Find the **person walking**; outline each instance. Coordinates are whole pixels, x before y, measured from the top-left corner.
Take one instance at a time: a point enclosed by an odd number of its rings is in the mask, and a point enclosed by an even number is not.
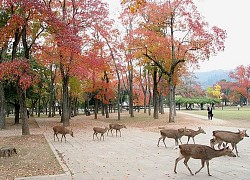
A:
[[[208,107],[207,109],[208,113],[208,119],[212,120],[213,116],[212,110],[213,108],[209,106]]]

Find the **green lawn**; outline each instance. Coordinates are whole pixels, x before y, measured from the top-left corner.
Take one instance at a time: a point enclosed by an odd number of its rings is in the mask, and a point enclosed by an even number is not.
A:
[[[213,110],[214,117],[217,118],[225,120],[249,120],[250,122],[250,106],[247,106],[241,107],[239,111],[238,110],[236,106],[225,106],[227,107],[223,107],[223,111],[221,107],[216,107],[215,110]],[[180,110],[187,113],[189,113],[194,114],[207,116],[207,110]]]

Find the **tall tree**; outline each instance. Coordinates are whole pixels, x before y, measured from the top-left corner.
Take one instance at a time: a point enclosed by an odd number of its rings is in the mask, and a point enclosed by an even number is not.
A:
[[[200,14],[192,0],[180,1],[182,0],[174,0],[170,1],[159,1],[150,3],[148,2],[145,7],[138,9],[141,21],[140,26],[135,32],[134,38],[137,42],[133,42],[133,46],[141,47],[142,54],[155,63],[163,73],[167,75],[169,91],[169,122],[174,122],[175,102],[175,87],[174,78],[175,74],[179,72],[179,69],[187,67],[187,65],[192,63],[196,64],[201,60],[206,60],[210,57],[217,54],[220,51],[224,50],[224,41],[226,37],[226,32],[216,26],[210,28],[207,23]]]

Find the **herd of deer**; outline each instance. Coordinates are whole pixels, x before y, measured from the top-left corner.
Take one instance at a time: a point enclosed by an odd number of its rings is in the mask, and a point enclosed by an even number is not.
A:
[[[225,131],[221,130],[212,131],[213,137],[210,141],[210,146],[199,144],[195,144],[194,137],[201,133],[206,134],[206,132],[200,127],[198,127],[198,130],[189,129],[185,128],[173,129],[161,129],[160,132],[161,137],[159,138],[157,146],[159,147],[160,140],[162,140],[166,148],[167,148],[165,141],[166,138],[171,138],[175,140],[176,147],[179,143],[177,142],[180,141],[181,145],[179,145],[180,155],[175,161],[174,172],[177,173],[176,169],[177,165],[180,160],[184,159],[184,163],[191,175],[194,175],[189,167],[187,163],[190,158],[199,159],[201,160],[201,168],[194,173],[197,174],[204,167],[205,162],[207,166],[208,175],[211,176],[209,169],[209,160],[210,160],[216,157],[225,156],[234,157],[239,156],[238,153],[237,144],[246,137],[249,137],[245,130],[238,130],[238,132]],[[100,139],[101,140],[102,136],[104,141],[104,135],[107,131],[107,136],[110,131],[113,137],[112,131],[116,129],[116,137],[119,130],[121,137],[121,129],[126,127],[125,125],[117,124],[109,124],[109,128],[107,127],[103,128],[99,127],[93,127],[93,141],[95,135],[98,140],[97,134],[101,134]],[[59,142],[58,134],[62,134],[61,142],[64,136],[66,143],[66,139],[65,135],[70,134],[73,138],[73,131],[66,128],[62,126],[53,126],[54,136],[54,142],[56,136]],[[186,144],[182,144],[181,137],[186,135],[188,139]],[[188,144],[190,139],[192,138],[194,144]],[[232,147],[232,150],[226,145],[230,143]],[[218,149],[214,149],[216,144],[218,144]],[[236,156],[233,152],[234,148],[236,152]],[[223,143],[223,149],[220,148]]]
[[[205,161],[207,166],[208,175],[211,176],[209,169],[209,160],[210,160],[216,157],[225,156],[234,157],[238,156],[237,144],[246,137],[249,137],[245,130],[238,130],[238,132],[235,132],[219,130],[213,131],[213,137],[210,141],[210,146],[199,144],[195,144],[194,137],[201,133],[206,134],[206,132],[200,127],[196,130],[189,129],[185,128],[173,129],[164,129],[160,130],[161,137],[159,138],[157,146],[158,146],[161,138],[166,148],[165,139],[167,138],[171,138],[175,140],[175,144],[178,145],[178,139],[182,145],[179,145],[180,155],[175,161],[174,173],[177,173],[176,169],[177,165],[180,160],[184,159],[184,163],[191,175],[194,175],[189,167],[187,163],[190,158],[199,159],[201,160],[201,168],[194,173],[197,174],[204,167]],[[181,139],[182,136],[187,136],[188,140],[186,144],[182,144]],[[193,144],[187,144],[192,136]],[[232,145],[232,150],[226,145],[229,143]],[[216,150],[214,146],[218,143],[218,150]],[[236,156],[233,152],[234,148],[236,151]],[[223,143],[223,149],[220,148]]]
[[[121,138],[121,131],[119,131],[123,128],[126,128],[126,126],[122,124],[112,123],[113,124],[109,124],[109,128],[107,127],[104,128],[100,127],[94,127],[93,130],[94,131],[93,136],[93,141],[95,135],[97,139],[99,139],[97,135],[97,134],[101,134],[100,139],[101,140],[102,136],[104,141],[104,135],[107,131],[107,136],[110,130],[111,133],[113,137],[113,130],[116,130],[116,137],[117,135],[118,130]],[[63,138],[64,138],[66,143],[66,134],[70,134],[74,138],[72,129],[70,130],[63,126],[55,126],[53,127],[54,135],[54,142],[55,140],[55,135],[57,138],[59,142],[58,134],[62,134],[61,141],[61,143]]]

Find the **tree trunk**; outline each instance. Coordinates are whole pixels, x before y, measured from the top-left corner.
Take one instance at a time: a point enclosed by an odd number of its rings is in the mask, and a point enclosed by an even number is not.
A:
[[[169,77],[169,121],[170,123],[175,122],[174,113],[175,111],[174,110],[175,106],[174,91],[173,79],[173,75],[172,73]]]
[[[6,121],[5,116],[6,110],[5,106],[6,107],[5,99],[4,90],[3,84],[4,83],[0,82],[0,129],[5,129],[6,127]]]
[[[146,108],[147,102],[146,97],[147,99],[147,81],[146,77],[147,79],[146,74],[145,72],[142,76],[141,69],[140,67],[140,84],[143,92],[144,104],[143,102],[144,106],[144,113],[146,113]],[[145,83],[146,81],[145,88],[142,82],[142,77],[146,78],[145,79]]]
[[[94,119],[97,119],[98,109],[98,100],[95,96],[94,98],[94,112],[95,116]]]
[[[153,97],[154,113],[154,119],[158,119],[159,117],[159,111],[158,113],[159,109],[159,103],[158,98],[157,83],[157,72],[156,68],[153,72]]]
[[[5,98],[4,87],[3,82],[0,82],[0,129],[5,129],[6,127],[6,117],[5,119],[6,113],[6,105]],[[0,63],[4,62],[3,61],[4,56],[6,53],[8,48],[8,44],[6,41],[3,45],[3,46],[0,51]]]
[[[62,88],[62,112],[61,121],[63,124],[63,126],[68,126],[70,125],[69,118],[70,120],[69,113],[70,115],[69,110],[69,92],[68,90],[69,78],[66,74],[63,78],[62,83],[63,81]]]
[[[55,101],[54,96],[54,85],[55,75],[53,73],[53,65],[50,65],[50,74],[51,76],[49,86],[49,90],[50,94],[49,99],[49,112],[48,117],[53,117],[52,114],[53,114],[52,110],[53,102]]]
[[[134,117],[133,104],[133,71],[131,59],[129,63],[128,62],[129,67],[127,68],[131,69],[127,72],[129,72],[129,109],[130,117]]]
[[[149,116],[151,116],[151,106],[152,100],[151,85],[150,81],[151,82],[150,80],[149,71],[148,72],[148,79],[147,77],[148,83],[147,82],[148,86],[148,91],[149,95],[148,104],[148,109],[149,107],[148,112]]]
[[[110,118],[109,117],[108,104],[104,104],[104,109],[106,117],[106,118]]]
[[[175,94],[176,86],[174,84],[173,90],[173,94],[174,104],[173,102],[174,108],[174,116],[178,115],[176,113],[176,103]]]
[[[76,96],[74,99],[74,109],[73,110],[74,116],[77,116],[78,112],[78,100]]]
[[[160,93],[159,98],[159,113],[164,114],[163,100],[163,96],[162,93]]]
[[[20,104],[20,114],[22,122],[22,135],[30,135],[29,126],[29,122],[27,114],[26,99],[26,90],[24,90],[20,87],[17,87],[18,96]]]
[[[20,113],[20,105],[19,101],[15,99],[15,106],[14,104],[15,112],[15,124],[19,124],[20,123],[19,119],[20,121],[19,117]]]

